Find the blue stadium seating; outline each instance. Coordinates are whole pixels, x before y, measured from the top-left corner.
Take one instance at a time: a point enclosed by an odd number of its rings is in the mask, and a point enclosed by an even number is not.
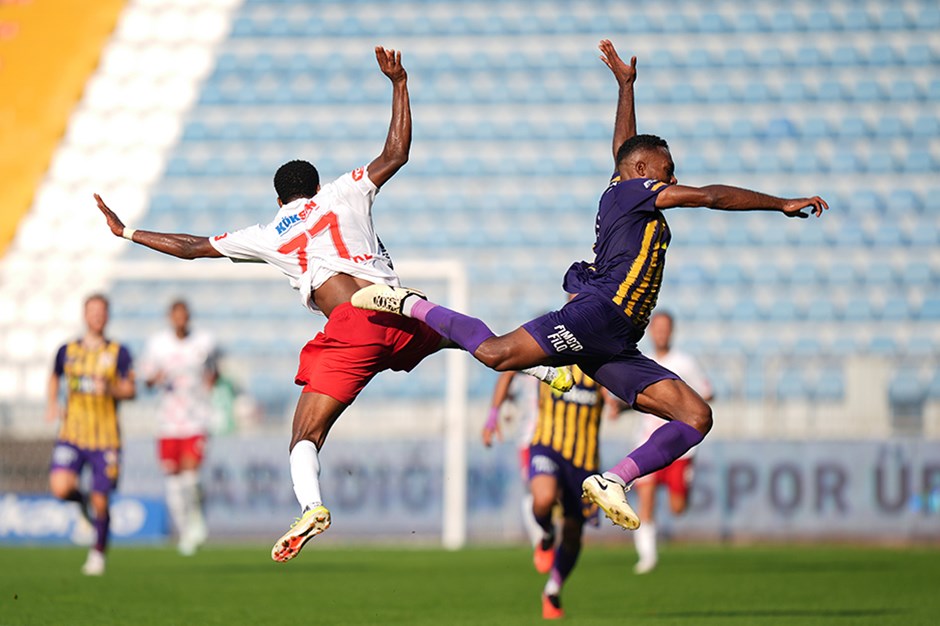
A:
[[[608,3],[586,3],[573,12],[568,4],[550,0],[523,12],[486,0],[486,14],[466,11],[460,3],[395,2],[415,9],[406,18],[358,10],[371,4],[332,5],[329,13],[301,0],[247,0],[237,8],[231,33],[221,44],[214,69],[203,84],[141,224],[162,230],[217,229],[260,221],[271,210],[270,173],[282,161],[308,152],[326,178],[354,166],[349,155],[377,154],[386,128],[389,88],[376,71],[368,50],[353,50],[352,41],[402,37],[415,107],[415,145],[410,163],[377,202],[379,230],[397,258],[456,256],[467,263],[475,303],[495,327],[510,329],[520,321],[508,303],[489,302],[488,288],[548,300],[534,284],[557,290],[564,267],[590,253],[593,212],[610,171],[609,137],[616,88],[592,49],[574,50],[573,42],[618,32],[641,48],[637,98],[641,131],[658,133],[671,142],[680,180],[693,184],[724,182],[759,187],[777,195],[824,193],[833,208],[819,223],[689,211],[669,217],[674,233],[663,296],[688,305],[678,310],[679,323],[694,322],[710,352],[756,360],[782,354],[842,361],[854,354],[937,356],[936,343],[889,336],[884,325],[911,327],[912,336],[925,339],[940,316],[940,271],[930,252],[940,246],[940,189],[937,185],[940,85],[938,77],[940,8],[929,1],[900,5],[849,0],[803,5],[681,2],[664,11],[611,11]],[[718,367],[719,392],[733,397],[837,400],[844,395],[843,369],[815,382],[795,371],[771,381],[750,373],[742,378]],[[778,327],[792,328],[808,320],[830,331],[828,340],[806,335],[796,342],[776,337]],[[115,300],[130,317],[146,317],[140,293]],[[430,374],[403,392],[421,398],[438,392]],[[233,350],[250,357],[266,348],[232,337]],[[485,397],[491,379],[474,377],[473,392]],[[668,48],[650,42],[662,35],[676,35]],[[749,341],[728,341],[738,328],[748,331]],[[261,318],[271,311],[239,302]],[[296,19],[279,19],[289,7]],[[441,39],[455,44],[439,51]]]

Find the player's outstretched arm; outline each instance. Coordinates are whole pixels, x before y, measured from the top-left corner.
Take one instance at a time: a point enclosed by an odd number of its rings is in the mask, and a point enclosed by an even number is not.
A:
[[[149,231],[127,229],[116,213],[109,208],[98,194],[94,194],[98,207],[106,219],[111,232],[116,236],[123,237],[150,248],[183,259],[208,258],[216,258],[224,256],[214,248],[207,237],[202,237],[186,234],[172,234]]]
[[[502,441],[502,435],[499,424],[499,411],[500,407],[508,398],[510,385],[514,377],[519,372],[511,371],[501,373],[496,383],[487,420],[483,428],[482,437],[483,442],[486,447],[491,447],[494,437]]]
[[[702,207],[730,211],[779,211],[790,217],[806,218],[810,215],[802,210],[807,209],[817,217],[830,207],[820,196],[787,199],[737,187],[722,185],[711,185],[698,188],[678,185],[671,185],[657,195],[655,202],[656,207],[662,209],[681,207]]]
[[[393,87],[391,123],[382,153],[368,165],[368,176],[377,187],[381,187],[387,181],[408,161],[412,138],[412,121],[409,94],[407,84],[407,74],[401,63],[401,52],[376,46],[375,51],[377,61],[382,72],[391,80]]]
[[[620,58],[610,40],[604,39],[598,44],[602,54],[600,58],[612,71],[619,85],[619,92],[612,146],[615,163],[619,149],[625,141],[636,135],[636,121],[634,91],[634,85],[636,78],[636,65],[637,59],[633,55],[629,66]]]

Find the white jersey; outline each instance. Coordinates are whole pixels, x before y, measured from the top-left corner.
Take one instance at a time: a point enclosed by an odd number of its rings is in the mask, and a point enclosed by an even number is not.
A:
[[[314,312],[320,312],[311,298],[312,293],[334,275],[343,273],[375,283],[399,286],[400,282],[384,247],[375,232],[372,217],[372,205],[378,189],[370,179],[366,167],[360,167],[323,186],[313,198],[296,200],[281,207],[272,221],[266,225],[259,224],[210,238],[211,245],[219,252],[235,261],[265,262],[277,267],[287,276],[292,287],[299,290],[303,304]]]
[[[695,391],[704,398],[712,396],[713,392],[710,382],[694,358],[687,354],[672,348],[664,357],[658,358],[654,355],[650,357],[656,362],[676,374]],[[663,419],[650,414],[640,413],[637,437],[640,443],[645,442],[653,432],[666,423]],[[694,455],[696,448],[692,447],[682,458],[690,458]]]
[[[531,443],[538,422],[539,406],[539,387],[542,383],[536,378],[521,373],[513,376],[509,389],[509,394],[515,409],[515,416],[517,423],[517,446],[521,449],[526,449]]]
[[[193,332],[181,339],[171,330],[166,330],[152,337],[148,342],[142,362],[141,371],[146,381],[162,374],[163,379],[159,386],[161,397],[158,413],[159,417],[158,433],[161,438],[184,438],[206,434],[213,419],[212,391],[207,381],[207,372],[216,356],[215,342],[208,334]]]

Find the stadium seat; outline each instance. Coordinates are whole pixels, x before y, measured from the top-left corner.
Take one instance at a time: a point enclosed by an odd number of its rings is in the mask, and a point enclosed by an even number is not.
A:
[[[830,402],[841,401],[845,395],[845,383],[842,372],[838,370],[827,369],[815,380],[811,388],[811,397],[817,401]]]

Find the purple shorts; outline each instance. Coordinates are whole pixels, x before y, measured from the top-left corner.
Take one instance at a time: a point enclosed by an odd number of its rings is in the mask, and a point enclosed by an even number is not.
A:
[[[79,475],[86,464],[90,466],[92,474],[92,491],[100,493],[108,493],[116,489],[119,475],[120,449],[107,449],[95,450],[80,448],[68,442],[57,441],[53,450],[50,471],[59,470],[67,470]]]
[[[552,359],[554,365],[577,364],[585,373],[622,400],[633,406],[638,393],[650,385],[661,380],[680,379],[677,375],[643,355],[636,346],[644,332],[637,329],[607,299],[583,292],[566,304],[562,309],[551,312],[524,324],[523,327]]]
[[[578,519],[582,521],[591,521],[597,517],[597,507],[586,503],[581,499],[583,481],[588,477],[597,473],[576,467],[553,448],[539,444],[529,446],[529,480],[538,475],[549,475],[555,477],[558,483],[561,502],[565,517]]]

